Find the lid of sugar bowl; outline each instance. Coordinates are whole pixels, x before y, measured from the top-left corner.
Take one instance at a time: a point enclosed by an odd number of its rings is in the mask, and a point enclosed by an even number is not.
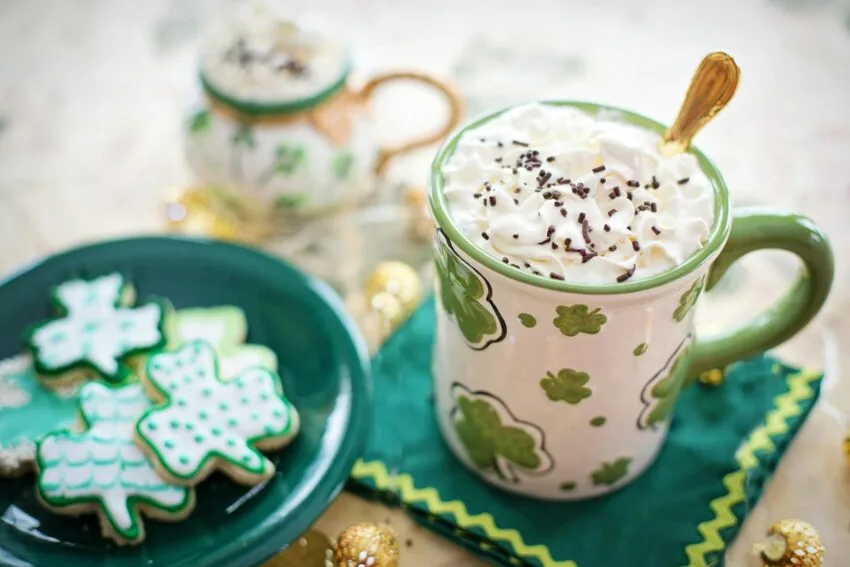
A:
[[[200,67],[200,80],[208,96],[244,114],[257,115],[282,114],[301,111],[323,102],[345,86],[351,64],[349,51],[331,37],[279,13],[270,4],[254,3],[232,15],[209,33],[202,49]]]

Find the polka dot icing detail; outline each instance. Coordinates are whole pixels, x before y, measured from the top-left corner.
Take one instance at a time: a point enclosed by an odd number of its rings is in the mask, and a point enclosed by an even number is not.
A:
[[[273,464],[253,447],[252,442],[270,438],[287,439],[293,435],[298,423],[294,408],[280,393],[280,378],[273,372],[259,367],[249,368],[229,381],[223,381],[216,371],[216,355],[213,347],[200,341],[190,341],[173,352],[158,353],[151,357],[146,377],[158,391],[167,393],[164,404],[151,409],[139,420],[138,437],[170,477],[183,480],[198,482],[214,468],[208,462],[226,462],[223,472],[236,476],[246,473],[253,476],[265,477],[275,470]],[[151,431],[146,425],[150,423],[168,423],[172,419],[184,424],[184,428],[165,436],[159,427]],[[177,449],[169,452],[163,449],[167,438],[175,438]],[[178,405],[177,400],[184,401],[186,405]]]

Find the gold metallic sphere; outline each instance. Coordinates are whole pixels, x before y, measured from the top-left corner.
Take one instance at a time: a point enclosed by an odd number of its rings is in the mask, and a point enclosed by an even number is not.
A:
[[[399,545],[393,532],[387,526],[380,526],[368,523],[361,523],[352,526],[343,531],[338,538],[336,548],[332,556],[331,567],[399,567]]]
[[[819,535],[813,526],[804,521],[796,519],[785,519],[774,524],[768,531],[768,541],[761,546],[760,554],[765,566],[774,567],[821,567],[824,559],[824,548]]]
[[[384,317],[392,326],[396,326],[409,316],[417,306],[422,296],[422,287],[419,275],[412,267],[401,262],[393,261],[379,263],[363,284],[363,292],[369,308]]]
[[[725,376],[725,371],[722,369],[713,369],[701,373],[698,378],[700,383],[711,386],[718,386],[723,383]]]

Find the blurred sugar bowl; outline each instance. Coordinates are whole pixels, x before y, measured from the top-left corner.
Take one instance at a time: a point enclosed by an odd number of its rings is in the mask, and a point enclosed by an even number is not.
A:
[[[203,95],[200,104],[194,108],[187,125],[186,148],[188,161],[200,182],[228,196],[230,200],[269,213],[314,214],[363,199],[375,186],[391,157],[439,141],[455,127],[461,115],[461,102],[448,85],[428,75],[415,72],[397,72],[378,75],[358,86],[350,79],[351,63],[347,50],[329,36],[256,9],[233,18],[209,35],[202,52],[199,72]],[[450,107],[447,123],[415,139],[394,147],[381,147],[375,135],[375,118],[369,107],[369,99],[378,88],[393,80],[415,80],[443,93]]]

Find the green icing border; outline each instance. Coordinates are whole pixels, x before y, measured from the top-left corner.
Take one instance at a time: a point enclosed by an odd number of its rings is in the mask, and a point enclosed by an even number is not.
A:
[[[178,506],[165,506],[144,496],[137,495],[129,496],[126,500],[126,505],[131,517],[131,527],[127,530],[123,530],[114,524],[110,514],[106,513],[107,508],[102,497],[98,496],[76,497],[72,498],[66,497],[51,498],[43,493],[40,481],[43,462],[40,449],[43,441],[49,437],[67,437],[80,434],[61,430],[46,435],[36,443],[36,453],[35,457],[36,471],[36,480],[35,485],[38,498],[50,506],[56,508],[63,508],[84,505],[93,505],[98,507],[96,512],[101,520],[107,522],[114,533],[129,541],[138,541],[144,537],[144,528],[139,507],[143,505],[168,514],[177,514],[184,513],[187,508],[191,511],[195,502],[195,496],[193,487],[185,487],[185,497]],[[132,384],[133,380],[126,380],[119,383],[102,383],[110,389],[116,390]],[[92,425],[81,409],[81,396],[79,414],[81,421],[84,426],[83,433],[88,432]]]
[[[118,371],[116,375],[106,375],[89,362],[85,360],[77,361],[58,368],[49,369],[44,367],[40,360],[39,348],[31,343],[33,334],[53,321],[67,317],[68,313],[57,297],[57,290],[60,285],[74,281],[92,282],[97,279],[114,275],[116,272],[87,278],[83,277],[78,277],[67,280],[52,288],[49,297],[49,303],[57,315],[45,321],[32,324],[24,331],[23,338],[27,349],[31,355],[33,368],[38,376],[48,381],[58,380],[67,373],[79,370],[88,370],[111,384],[120,384],[134,373],[126,364],[126,360],[135,356],[151,353],[163,349],[167,343],[166,333],[168,316],[172,308],[166,299],[154,298],[142,303],[136,303],[135,296],[131,306],[122,304],[122,297],[130,291],[136,296],[138,291],[122,274],[116,273],[122,280],[121,290],[118,299],[114,304],[114,308],[135,308],[153,304],[159,305],[160,311],[159,323],[157,327],[161,339],[155,344],[148,347],[133,349],[126,352],[118,360]]]
[[[265,471],[265,467],[257,470],[233,459],[217,451],[210,451],[206,453],[192,473],[185,475],[175,472],[162,457],[161,452],[145,435],[141,430],[140,424],[152,413],[173,407],[170,393],[151,378],[150,368],[157,357],[155,355],[148,358],[145,364],[144,382],[152,387],[159,396],[159,401],[141,415],[135,425],[136,438],[153,454],[157,463],[172,476],[187,482],[195,482],[199,472],[206,468],[212,458],[218,459],[251,474],[261,474]],[[294,421],[297,411],[293,404],[285,397],[279,373],[258,366],[253,368],[267,374],[274,381],[276,394],[289,411],[286,427],[283,432],[272,435],[260,435],[243,439],[250,449],[260,457],[263,464],[269,462],[267,457],[255,447],[256,443],[291,435]],[[214,379],[224,386],[233,383],[240,375],[234,376],[227,380],[222,379],[218,367],[218,353],[209,343],[200,340],[186,341],[179,349],[162,354],[173,354],[189,348],[205,348],[210,350],[213,356],[213,373]]]

